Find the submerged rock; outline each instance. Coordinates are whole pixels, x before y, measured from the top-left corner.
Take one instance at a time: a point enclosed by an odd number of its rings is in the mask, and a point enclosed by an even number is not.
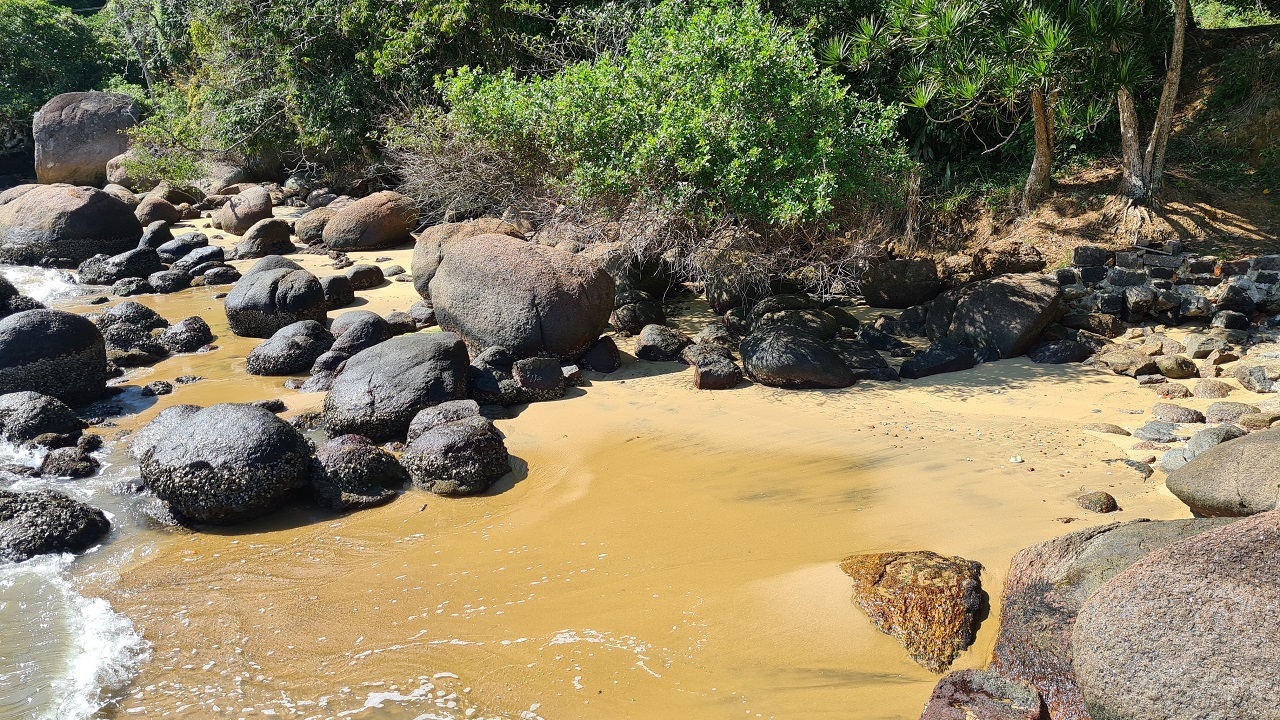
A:
[[[926,551],[880,553],[850,556],[841,562],[841,569],[853,579],[854,599],[879,629],[899,640],[917,663],[935,673],[944,673],[957,655],[974,641],[983,596],[979,578],[982,567],[979,563],[958,557],[945,557]]]
[[[143,483],[178,514],[196,523],[231,524],[262,516],[280,506],[292,492],[307,485],[311,462],[311,447],[298,431],[266,409],[245,404],[221,404],[203,408],[184,404],[165,409],[135,436],[130,450],[138,460]]]
[[[29,492],[16,492],[0,489],[0,558],[19,562],[40,554],[69,552],[76,553],[86,550],[107,534],[111,525],[102,511],[79,502],[62,493],[46,489]]]

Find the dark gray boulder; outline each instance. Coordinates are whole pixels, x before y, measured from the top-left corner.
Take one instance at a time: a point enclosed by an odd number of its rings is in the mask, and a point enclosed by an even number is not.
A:
[[[511,372],[512,378],[521,391],[522,396],[521,400],[527,402],[537,402],[553,400],[563,397],[566,389],[566,381],[559,361],[552,358],[525,358],[513,362]]]
[[[147,277],[147,282],[157,294],[169,294],[181,291],[191,287],[192,278],[185,273],[168,270],[164,270],[153,273]]]
[[[787,309],[763,313],[756,318],[753,329],[758,329],[778,325],[785,325],[812,336],[824,342],[833,339],[842,328],[840,321],[831,314],[822,309]]]
[[[1221,526],[1225,520],[1198,519],[1190,520],[1149,521],[1141,520],[1090,528],[1034,545],[1017,553],[1012,560],[1001,602],[1000,628],[988,670],[1038,689],[1053,720],[1091,720],[1083,702],[1072,663],[1071,636],[1080,607],[1108,581],[1145,555],[1177,541]]]
[[[634,302],[629,302],[614,309],[609,322],[619,332],[634,334],[640,333],[647,325],[663,325],[667,321],[661,304],[648,299],[641,299]]]
[[[351,285],[350,280],[344,275],[324,276],[319,279],[328,309],[333,310],[345,307],[353,303],[355,299],[354,289]]]
[[[1280,686],[1274,681],[1275,669],[1280,666],[1280,631],[1273,619],[1280,602],[1280,552],[1280,514],[1271,511],[1167,545],[1145,556],[1103,585],[1080,609],[1069,644],[1084,705],[1095,720],[1247,719],[1274,720],[1280,717]]]
[[[167,328],[169,325],[168,321],[156,311],[135,301],[126,301],[117,304],[104,312],[97,320],[98,326],[105,330],[118,323],[126,323],[138,326],[148,330]]]
[[[640,332],[636,340],[635,355],[638,359],[650,361],[673,361],[677,360],[682,350],[692,342],[683,332],[661,325],[646,325]]]
[[[214,227],[235,235],[242,235],[257,222],[272,217],[272,204],[270,194],[262,187],[254,185],[243,189],[215,211],[212,217]]]
[[[285,258],[278,256],[268,256],[257,263],[236,282],[225,301],[225,309],[233,333],[240,336],[268,338],[281,328],[302,320],[314,320],[323,324],[327,317],[327,307],[322,287],[316,277]]]
[[[867,268],[859,280],[859,286],[868,305],[872,307],[895,308],[906,308],[931,301],[942,291],[943,285],[938,276],[935,263],[929,259],[893,259],[877,263]]]
[[[853,385],[854,375],[836,353],[816,338],[786,325],[776,325],[754,331],[743,340],[740,349],[744,369],[750,378],[765,385],[787,388],[839,388]]]
[[[899,369],[900,378],[917,379],[933,375],[966,370],[974,367],[977,363],[973,348],[956,344],[945,340],[940,340],[933,343],[923,351],[905,361]]]
[[[284,327],[274,333],[269,339],[255,347],[246,357],[246,372],[251,375],[275,376],[297,374],[307,372],[321,355],[330,349],[334,342],[334,336],[319,323],[313,320],[304,320]]]
[[[926,328],[931,339],[945,338],[957,344],[977,349],[990,348],[1003,358],[1014,357],[1024,354],[1050,324],[1056,321],[1063,311],[1062,290],[1051,277],[1032,274],[1019,275],[1004,275],[955,288],[941,295],[931,303]]]
[[[236,244],[231,253],[232,259],[256,259],[272,255],[284,255],[293,253],[296,249],[290,239],[291,230],[286,220],[270,217],[258,221],[246,230],[242,240]]]
[[[411,232],[418,223],[418,207],[410,197],[391,191],[380,191],[355,201],[336,211],[323,227],[322,236],[324,245],[332,249],[345,251],[377,249],[412,241]]]
[[[161,221],[156,221],[145,226],[143,233],[138,243],[137,247],[142,248],[157,249],[166,243],[174,239],[168,223]]]
[[[52,396],[73,406],[94,401],[104,394],[107,377],[106,349],[102,333],[92,322],[78,315],[54,309],[36,309],[13,314],[0,320],[0,393],[32,391]]]
[[[193,252],[210,246],[208,237],[202,233],[194,232],[189,232],[178,236],[160,245],[156,250],[161,260],[168,263],[178,264]],[[214,258],[207,254],[199,256],[184,264],[191,267]],[[223,259],[220,252],[216,259]]]
[[[57,398],[31,391],[21,391],[0,395],[0,438],[15,444],[23,444],[45,436],[57,436],[74,441],[86,424],[64,403]]]
[[[0,193],[0,261],[17,264],[77,263],[99,254],[113,255],[125,252],[136,247],[142,234],[142,228],[130,207],[113,196],[94,188],[65,185],[22,185]]]
[[[47,101],[33,117],[32,128],[35,150],[35,167],[37,180],[43,184],[63,183],[101,187],[107,182],[107,163],[128,150],[127,131],[135,126],[141,117],[141,111],[137,103],[127,95],[91,91],[60,94]]]
[[[83,262],[78,268],[79,282],[92,285],[111,285],[124,278],[146,278],[152,274],[166,269],[155,249],[137,248],[115,256],[97,255]]]
[[[335,338],[332,350],[352,355],[389,339],[395,335],[385,319],[373,312],[362,310],[354,310],[341,315],[332,322],[330,329]]]
[[[0,489],[0,558],[17,562],[45,553],[78,553],[90,548],[109,532],[110,524],[103,512],[73,499],[62,493],[45,489],[32,492],[16,492]]]
[[[900,376],[875,349],[858,339],[838,338],[829,343],[830,347],[852,372],[855,380],[900,381]]]
[[[210,344],[216,339],[207,323],[198,316],[191,316],[164,330],[157,339],[171,353],[187,353],[194,352],[205,346]]]
[[[319,505],[335,512],[371,507],[387,503],[396,497],[395,489],[402,487],[408,480],[408,474],[393,455],[366,438],[356,435],[345,435],[330,440],[318,449],[312,466],[311,481],[313,496]]]
[[[410,444],[419,436],[442,425],[467,418],[481,416],[480,407],[476,401],[468,399],[448,401],[424,409],[417,413],[412,420],[406,434],[406,444]]]
[[[307,485],[311,463],[311,447],[296,429],[266,409],[244,404],[221,404],[202,409],[188,404],[167,408],[136,434],[130,450],[138,460],[143,483],[180,516],[198,523],[231,524],[259,517],[280,506],[292,492]]]
[[[385,280],[382,270],[377,265],[358,264],[351,267],[346,271],[345,276],[354,290],[361,290],[370,289],[380,286]]]
[[[400,460],[416,486],[439,495],[467,495],[485,492],[500,478],[511,471],[510,458],[501,435],[489,419],[477,416],[465,418],[437,426],[423,433],[407,446]]]
[[[480,235],[455,242],[440,263],[430,284],[430,294],[440,327],[463,336],[470,347],[481,349],[493,346],[508,348],[517,358],[543,356],[571,359],[581,355],[604,331],[613,308],[615,288],[612,278],[585,258],[502,235]]]
[[[584,369],[602,373],[613,373],[621,367],[621,354],[616,345],[615,341],[610,337],[602,337],[590,345],[580,358],[579,363]]]
[[[1199,515],[1213,517],[1234,517],[1251,515],[1276,509],[1280,489],[1280,470],[1275,461],[1280,448],[1280,430],[1266,430],[1221,443],[1199,454],[1169,474],[1165,486]]]
[[[323,418],[326,430],[330,436],[358,434],[379,442],[404,436],[413,417],[423,409],[446,401],[466,398],[467,391],[468,358],[465,346],[456,334],[443,333],[417,333],[393,338],[353,355],[325,398]]]

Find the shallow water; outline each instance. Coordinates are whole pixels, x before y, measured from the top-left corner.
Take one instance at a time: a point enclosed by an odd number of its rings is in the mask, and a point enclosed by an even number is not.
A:
[[[116,442],[103,477],[63,485],[114,514],[116,528],[104,547],[79,559],[53,561],[11,592],[0,612],[27,612],[6,626],[68,628],[12,641],[44,664],[22,666],[22,689],[0,696],[0,719],[31,717],[25,696],[51,707],[50,682],[65,677],[77,625],[58,614],[87,602],[133,624],[98,622],[120,632],[105,644],[120,651],[122,677],[138,672],[124,692],[101,691],[109,717],[486,718],[916,718],[937,678],[913,663],[895,641],[875,630],[854,603],[837,562],[851,553],[922,548],[981,561],[992,607],[973,646],[954,667],[983,667],[994,641],[1000,590],[1010,557],[1024,546],[1088,525],[1141,517],[1186,517],[1188,512],[1159,483],[1104,461],[1128,455],[1115,442],[1077,430],[1084,422],[1136,423],[1124,410],[1150,408],[1151,394],[1126,380],[1075,366],[1049,367],[1015,359],[909,384],[866,384],[842,391],[782,391],[751,385],[717,393],[693,391],[690,370],[678,364],[632,363],[559,401],[531,405],[499,422],[518,469],[484,497],[447,500],[411,489],[390,505],[339,517],[302,504],[250,525],[196,532],[155,526],[146,519],[147,498],[118,490],[137,473]],[[119,415],[107,438],[118,439],[168,405],[282,398],[294,413],[317,407],[323,396],[286,390],[282,379],[245,376],[244,357],[259,341],[231,336],[214,287],[138,299],[174,321],[199,313],[219,337],[212,352],[179,356],[120,379],[127,390],[88,413]],[[410,284],[389,282],[362,295],[355,309],[404,310],[417,299]],[[1117,495],[1125,512],[1092,517],[1074,505],[1075,495],[1102,488]],[[204,377],[157,399],[140,396],[141,384],[187,375]],[[358,262],[386,256],[407,267],[409,248],[353,255]],[[682,311],[692,331],[705,308],[691,302]],[[327,257],[298,256],[307,268],[324,275]],[[73,297],[62,302],[87,313],[101,310]],[[60,582],[80,594],[59,605]]]

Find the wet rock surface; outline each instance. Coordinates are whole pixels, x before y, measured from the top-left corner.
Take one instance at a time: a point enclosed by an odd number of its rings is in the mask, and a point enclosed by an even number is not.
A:
[[[841,569],[853,579],[854,599],[879,629],[899,640],[916,662],[935,673],[945,672],[957,655],[971,644],[975,637],[983,596],[980,583],[981,564],[958,557],[943,557],[931,552],[917,551],[854,555],[842,561]]]
[[[41,554],[66,552],[75,553],[83,552],[103,538],[110,529],[110,524],[103,512],[53,490],[39,490],[26,493],[0,489],[0,558],[12,561],[22,561]]]

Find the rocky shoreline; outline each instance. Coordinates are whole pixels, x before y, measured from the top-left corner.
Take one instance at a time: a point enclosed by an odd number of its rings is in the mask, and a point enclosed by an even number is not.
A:
[[[999,242],[970,260],[883,259],[867,265],[856,293],[816,296],[782,284],[696,284],[654,261],[640,262],[618,243],[580,243],[565,226],[535,227],[517,214],[420,227],[411,200],[388,190],[353,199],[293,178],[283,184],[234,182],[202,192],[163,185],[143,194],[68,173],[69,184],[23,185],[0,193],[0,261],[75,269],[80,284],[109,287],[101,313],[49,308],[0,282],[0,438],[49,450],[42,467],[8,472],[77,479],[99,471],[94,453],[106,440],[126,442],[139,466],[141,491],[154,496],[167,520],[200,531],[260,519],[300,500],[338,514],[391,504],[406,485],[445,497],[483,495],[517,466],[499,422],[531,404],[558,400],[619,370],[627,352],[642,363],[681,363],[692,368],[692,389],[725,392],[751,382],[783,390],[826,389],[931,378],[1025,355],[1039,365],[1079,364],[1093,372],[1127,376],[1151,393],[1151,420],[1131,429],[1101,422],[1082,429],[1135,443],[1125,464],[1147,477],[1157,470],[1194,520],[1132,521],[1094,527],[1027,548],[1014,557],[1000,600],[999,634],[986,670],[963,669],[941,678],[923,718],[1200,718],[1231,708],[1250,718],[1276,714],[1262,669],[1275,666],[1271,642],[1241,644],[1278,598],[1265,575],[1277,531],[1274,451],[1280,444],[1280,403],[1267,399],[1280,375],[1280,255],[1233,260],[1200,257],[1174,242],[1119,251],[1080,245],[1068,266],[1051,272],[1034,247]],[[973,560],[907,547],[844,559],[858,605],[924,667],[941,675],[973,641],[983,620],[982,566]],[[136,369],[217,350],[224,321],[232,336],[260,341],[243,355],[244,372],[318,400],[303,410],[278,397],[198,406],[167,401],[127,438],[109,435],[124,415],[89,417],[86,409],[121,392]],[[111,527],[104,513],[57,491],[0,492],[0,555],[13,562],[50,552],[80,552],[99,542]],[[150,298],[196,292],[213,287],[224,316],[167,318],[147,305]],[[411,282],[420,300],[383,315],[363,308],[371,291]],[[710,306],[715,318],[696,328],[673,328],[667,312],[694,298]],[[1081,509],[1109,515],[1128,502],[1097,486],[1078,498]],[[150,398],[174,394],[176,384],[161,379],[141,389]],[[388,252],[385,262],[355,263],[348,254]]]

